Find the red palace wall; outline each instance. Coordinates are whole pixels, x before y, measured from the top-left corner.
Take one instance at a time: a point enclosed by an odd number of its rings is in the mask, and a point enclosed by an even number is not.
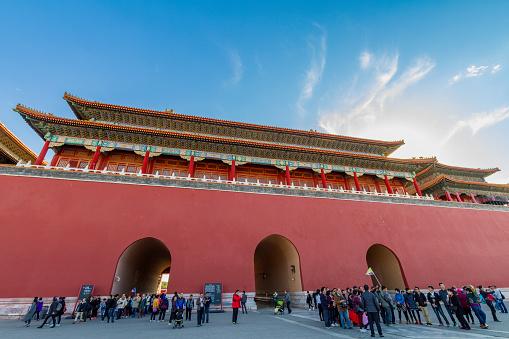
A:
[[[95,284],[94,294],[110,294],[118,258],[128,246],[141,238],[153,237],[162,241],[170,250],[172,261],[169,291],[199,291],[205,282],[223,282],[225,293],[237,290],[255,291],[253,253],[259,242],[268,235],[277,234],[284,236],[294,244],[299,254],[303,290],[312,290],[325,285],[344,287],[366,283],[371,284],[371,278],[365,277],[367,249],[374,244],[384,244],[398,256],[409,285],[447,284],[492,284],[509,287],[508,271],[509,217],[508,212],[360,201],[178,188],[23,177],[0,175],[0,184],[2,188],[0,254],[2,273],[0,277],[0,298],[63,295],[71,296],[76,294],[81,284]]]

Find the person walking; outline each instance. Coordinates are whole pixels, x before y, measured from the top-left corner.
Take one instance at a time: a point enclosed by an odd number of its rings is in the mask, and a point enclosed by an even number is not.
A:
[[[454,317],[450,308],[449,301],[448,303],[449,298],[449,294],[443,283],[439,283],[439,285],[440,289],[439,289],[438,293],[444,305],[444,306],[448,313],[453,323],[453,326],[457,327],[456,321]]]
[[[247,314],[247,309],[246,304],[247,300],[247,296],[245,291],[243,291],[241,302],[241,306],[242,312],[243,315],[245,310],[245,314]]]
[[[428,286],[429,291],[427,295],[427,299],[432,307],[438,320],[440,324],[439,326],[444,326],[441,317],[443,317],[448,327],[449,326],[450,326],[448,319],[446,318],[444,313],[440,304],[441,299],[440,295],[436,292],[435,292],[433,287],[432,286]]]
[[[483,311],[481,307],[480,302],[475,292],[475,290],[473,286],[469,286],[467,289],[467,301],[471,307],[472,311],[474,312],[480,323],[480,327],[487,330],[488,326],[486,324],[486,315],[484,311]]]
[[[42,297],[39,297],[38,300],[36,309],[35,313],[37,316],[36,322],[37,321],[39,321],[40,317],[40,313],[42,310],[43,305],[43,301]]]
[[[485,301],[487,306],[489,307],[492,314],[493,320],[495,322],[501,322],[498,319],[496,315],[496,310],[493,304],[494,297],[493,296],[493,292],[495,292],[491,290],[487,290],[481,285],[478,286],[481,295]]]
[[[375,337],[374,323],[375,323],[380,337],[384,337],[380,324],[379,314],[380,310],[380,302],[375,295],[375,294],[369,291],[369,285],[364,285],[365,292],[363,292],[361,297],[364,310],[366,311],[368,318],[368,322],[371,332],[371,337]]]
[[[272,299],[273,301],[275,306],[273,307],[276,308],[278,307],[279,297],[279,296],[277,292],[274,292],[273,296],[272,294]]]
[[[79,317],[79,322],[80,324],[83,320],[83,315],[84,311],[83,311],[86,306],[86,300],[87,299],[83,298],[78,305],[75,311],[75,318],[72,324],[75,324],[78,320]]]
[[[504,302],[505,297],[500,290],[496,286],[492,286],[494,291],[493,296],[495,297],[497,305],[498,305],[502,313],[508,313],[508,311]]]
[[[233,324],[237,324],[238,323],[237,318],[238,314],[238,310],[240,307],[241,296],[239,294],[239,290],[236,290],[232,297],[232,309],[233,307],[232,322]]]
[[[193,299],[193,295],[191,294],[189,298],[187,299],[186,306],[186,318],[184,318],[188,321],[192,321],[191,320],[192,309],[193,309],[195,304]]]
[[[202,323],[202,317],[204,309],[204,298],[203,293],[200,293],[199,298],[198,297],[196,302],[197,314],[197,326],[202,326],[201,321]],[[238,312],[238,309],[237,310]]]
[[[396,304],[396,307],[398,311],[399,322],[401,325],[402,321],[401,315],[403,311],[403,313],[407,324],[410,324],[407,309],[405,305],[405,299],[403,295],[400,290],[401,289],[396,288],[395,291],[395,295],[394,300]]]
[[[26,315],[24,316],[23,321],[25,322],[24,327],[29,327],[32,319],[33,318],[37,308],[38,302],[38,297],[35,297],[31,305],[28,310]]]
[[[49,318],[51,318],[53,322],[53,325],[49,327],[54,329],[55,325],[55,320],[57,312],[57,308],[59,304],[58,299],[56,296],[53,299],[53,301],[49,308],[47,313],[45,319],[41,325],[36,328],[38,328],[42,329],[44,325],[45,325]]]
[[[459,298],[455,289],[450,289],[448,290],[449,296],[449,304],[451,308],[451,311],[454,312],[458,320],[461,325],[460,329],[471,331],[471,329],[468,323],[465,319],[464,316],[465,312],[462,306]]]
[[[285,290],[285,297],[284,295],[283,299],[286,303],[286,308],[288,308],[288,314],[292,313],[292,309],[290,307],[290,293],[287,293],[289,292]]]

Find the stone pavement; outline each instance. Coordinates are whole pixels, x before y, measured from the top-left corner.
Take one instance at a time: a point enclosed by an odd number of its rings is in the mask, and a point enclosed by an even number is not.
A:
[[[310,311],[302,309],[296,309],[289,315],[285,314],[278,316],[273,315],[272,309],[262,307],[257,311],[252,311],[247,315],[239,314],[239,324],[235,325],[231,324],[231,312],[210,314],[210,323],[197,328],[195,313],[191,322],[186,321],[184,329],[172,329],[166,322],[150,323],[148,317],[140,319],[123,319],[110,324],[99,320],[73,325],[70,319],[62,320],[61,326],[52,329],[46,326],[42,329],[35,328],[42,322],[32,322],[32,327],[24,328],[21,320],[0,320],[0,338],[101,338],[105,337],[118,338],[170,337],[175,338],[265,338],[281,337],[302,338],[370,338],[370,333],[361,333],[358,329],[348,330],[337,328],[326,330],[323,323],[319,321],[317,311]],[[480,329],[476,318],[476,325],[472,325],[473,331],[467,332],[451,327],[438,327],[436,319],[432,313],[433,327],[417,325],[398,324],[393,327],[382,326],[386,338],[509,338],[509,314],[497,314],[502,322],[498,323],[491,322],[491,314],[488,315],[489,330]]]

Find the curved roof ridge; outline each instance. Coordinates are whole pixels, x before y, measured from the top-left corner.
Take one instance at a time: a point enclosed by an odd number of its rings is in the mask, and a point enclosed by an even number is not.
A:
[[[483,169],[479,168],[475,169],[475,168],[462,167],[458,166],[446,165],[442,163],[438,162],[437,162],[436,166],[440,166],[448,168],[463,170],[478,172],[494,173],[500,171],[499,167]]]
[[[11,140],[13,142],[22,150],[26,152],[29,156],[35,159],[37,159],[38,155],[29,148],[8,129],[0,120],[0,131],[4,132]]]
[[[173,110],[159,111],[116,105],[101,103],[97,101],[92,101],[78,97],[69,93],[65,92],[64,97],[65,100],[75,101],[79,101],[79,103],[103,107],[109,107],[124,110],[166,116],[176,116],[189,119],[201,120],[205,121],[236,125],[247,126],[265,129],[279,130],[285,132],[294,132],[323,137],[338,138],[361,142],[374,143],[378,143],[385,145],[400,146],[404,144],[404,140],[392,141],[387,141],[352,137],[340,135],[295,129],[272,126],[238,122],[229,120],[217,119],[196,116],[183,114],[173,113]]]

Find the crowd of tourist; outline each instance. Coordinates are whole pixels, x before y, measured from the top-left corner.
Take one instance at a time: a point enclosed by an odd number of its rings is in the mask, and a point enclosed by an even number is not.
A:
[[[149,317],[151,322],[164,322],[168,311],[169,319],[168,325],[173,325],[177,322],[182,322],[184,313],[186,321],[191,321],[192,311],[196,309],[197,326],[202,326],[203,323],[209,323],[209,313],[211,298],[208,292],[195,297],[191,294],[186,300],[183,294],[175,292],[171,297],[165,294],[143,294],[137,293],[133,295],[111,295],[107,298],[90,296],[79,301],[75,309],[73,325],[99,318],[99,320],[113,323],[123,318],[138,318]],[[65,297],[54,297],[52,302],[48,309],[43,322],[38,328],[42,328],[51,321],[51,328],[60,326],[61,317],[67,311]],[[238,320],[238,309],[242,307],[242,313],[247,313],[246,303],[248,298],[244,290],[242,296],[238,290],[232,295],[232,306],[233,310],[232,323],[236,324]],[[27,313],[23,319],[25,327],[29,327],[33,318],[39,321],[43,305],[42,298],[35,297]]]
[[[428,291],[424,294],[417,286],[412,290],[408,288],[403,290],[395,289],[395,294],[393,298],[385,286],[356,286],[343,290],[335,288],[330,290],[326,286],[315,292],[308,292],[307,301],[309,309],[318,309],[320,320],[324,322],[326,329],[338,326],[348,330],[357,325],[361,332],[366,332],[369,326],[371,337],[375,337],[375,325],[379,335],[383,338],[383,334],[380,318],[386,326],[392,326],[396,324],[396,311],[400,323],[423,325],[423,320],[428,326],[432,326],[432,321],[429,314],[428,306],[430,306],[437,318],[440,326],[450,326],[452,321],[453,326],[458,326],[456,319],[459,323],[459,329],[470,331],[475,322],[473,315],[477,318],[482,329],[488,329],[486,314],[480,306],[484,303],[490,309],[494,322],[500,321],[497,317],[497,309],[504,314],[508,312],[504,302],[505,297],[499,289],[495,286],[484,287],[464,286],[460,288],[453,286],[449,289],[445,288],[444,284],[440,283],[437,291],[433,286],[428,286]]]

